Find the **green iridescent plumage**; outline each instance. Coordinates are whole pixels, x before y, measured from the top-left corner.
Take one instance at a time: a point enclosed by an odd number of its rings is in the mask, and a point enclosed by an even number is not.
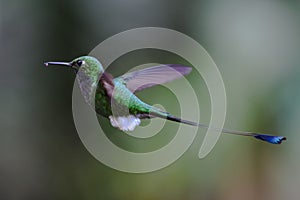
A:
[[[111,125],[124,131],[131,131],[140,124],[140,119],[156,117],[165,118],[165,119],[190,125],[207,128],[206,125],[193,122],[179,118],[141,101],[134,93],[135,92],[160,84],[168,82],[188,74],[191,72],[191,68],[181,65],[171,64],[156,66],[128,73],[116,78],[105,72],[101,64],[96,58],[88,56],[82,56],[70,62],[49,62],[45,63],[46,66],[51,65],[61,65],[66,66],[75,70],[77,75],[76,76],[81,92],[87,103],[95,108],[95,110],[98,114],[110,119]],[[247,132],[222,129],[222,133],[228,133],[238,135],[249,136],[274,144],[279,144],[287,138],[280,136],[275,136],[251,132]]]

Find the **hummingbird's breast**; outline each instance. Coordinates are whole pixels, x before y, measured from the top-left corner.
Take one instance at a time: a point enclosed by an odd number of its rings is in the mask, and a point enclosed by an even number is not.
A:
[[[106,90],[101,83],[99,83],[96,91],[95,98],[95,109],[97,113],[105,117],[112,115],[111,108],[111,98],[108,94]]]

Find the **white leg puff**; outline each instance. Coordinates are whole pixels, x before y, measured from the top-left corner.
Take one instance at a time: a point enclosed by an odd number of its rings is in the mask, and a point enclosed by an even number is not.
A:
[[[140,119],[132,115],[127,115],[129,116],[109,116],[110,122],[112,126],[117,128],[123,131],[132,131],[136,128],[135,127],[139,125],[141,121],[140,120]]]

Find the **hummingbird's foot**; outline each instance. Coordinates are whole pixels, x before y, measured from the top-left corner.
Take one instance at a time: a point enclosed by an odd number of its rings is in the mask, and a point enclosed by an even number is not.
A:
[[[132,131],[136,128],[135,127],[139,125],[141,121],[139,121],[141,120],[133,115],[129,115],[127,116],[109,116],[110,122],[112,126],[117,128],[123,131]]]

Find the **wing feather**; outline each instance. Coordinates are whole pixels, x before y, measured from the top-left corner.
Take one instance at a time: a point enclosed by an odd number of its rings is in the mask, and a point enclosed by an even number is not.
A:
[[[177,64],[162,64],[164,65],[160,65],[144,69],[131,72],[125,74],[115,79],[118,81],[122,82],[130,91],[135,92],[157,85],[166,83],[172,81],[172,80],[180,78],[190,73],[192,69],[193,68]]]

